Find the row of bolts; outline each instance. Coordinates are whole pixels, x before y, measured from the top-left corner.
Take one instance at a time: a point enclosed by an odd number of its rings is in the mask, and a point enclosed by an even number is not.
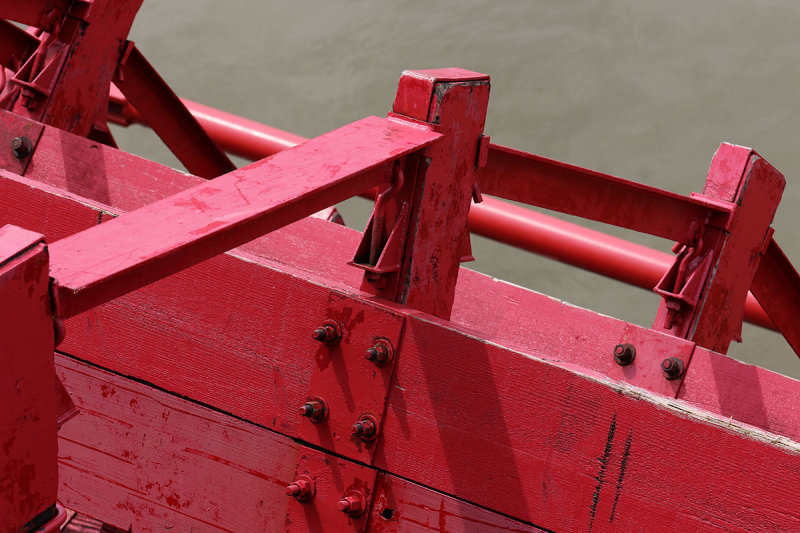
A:
[[[660,367],[666,380],[678,380],[683,374],[685,369],[683,361],[677,357],[669,357],[662,360]],[[614,361],[621,366],[626,366],[634,362],[636,354],[636,349],[632,344],[626,343],[615,345],[614,352]]]
[[[354,517],[359,516],[366,511],[366,497],[361,491],[351,490],[344,494],[337,504],[338,510]],[[286,494],[293,497],[301,502],[307,502],[312,500],[315,494],[315,487],[314,482],[309,476],[300,476],[286,487]],[[336,321],[327,320],[312,332],[312,338],[321,343],[331,346],[338,344],[342,338],[342,328]],[[365,351],[364,357],[377,366],[381,366],[391,360],[394,354],[393,346],[388,340],[380,338],[376,340],[374,344]],[[366,442],[377,438],[378,422],[374,416],[365,413],[351,426],[351,434]],[[327,417],[328,413],[327,403],[321,398],[315,397],[307,400],[299,409],[299,414],[314,423],[319,423]]]

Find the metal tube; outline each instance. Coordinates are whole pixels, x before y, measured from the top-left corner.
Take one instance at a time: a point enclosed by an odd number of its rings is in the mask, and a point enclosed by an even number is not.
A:
[[[675,259],[671,255],[571,223],[485,195],[482,203],[472,205],[469,216],[470,231],[479,235],[622,281],[649,290],[654,287]],[[184,104],[217,144],[227,152],[249,159],[256,160],[305,142],[306,138],[268,126],[182,98]],[[109,120],[120,125],[143,122],[139,115],[112,84]],[[770,329],[778,330],[752,295],[748,294],[745,306],[745,321]]]

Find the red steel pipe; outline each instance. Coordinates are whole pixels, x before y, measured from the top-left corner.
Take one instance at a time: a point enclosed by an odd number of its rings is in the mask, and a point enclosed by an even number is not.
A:
[[[479,235],[622,281],[651,291],[672,264],[674,257],[665,253],[568,222],[485,195],[482,203],[472,205],[469,216],[470,231]],[[183,103],[218,145],[229,153],[255,161],[306,141],[306,138],[182,98]],[[109,120],[118,125],[145,122],[112,84]],[[745,306],[745,320],[763,327],[778,330],[752,295],[748,294]]]

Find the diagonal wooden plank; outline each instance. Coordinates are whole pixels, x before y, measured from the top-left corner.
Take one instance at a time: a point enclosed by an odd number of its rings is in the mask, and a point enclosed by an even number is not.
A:
[[[303,144],[147,206],[120,218],[57,242],[50,247],[52,262],[51,275],[57,282],[56,296],[62,317],[69,317],[216,255],[357,194],[367,189],[390,181],[391,175],[382,165],[428,145],[442,136],[427,129],[375,117],[368,117]]]

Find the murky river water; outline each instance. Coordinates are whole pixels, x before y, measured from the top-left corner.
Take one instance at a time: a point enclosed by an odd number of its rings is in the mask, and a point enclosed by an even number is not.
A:
[[[179,95],[306,136],[315,136],[370,114],[384,115],[390,107],[402,69],[457,66],[491,74],[492,90],[486,131],[495,142],[686,194],[702,189],[709,162],[721,140],[754,147],[787,177],[787,186],[774,226],[775,237],[795,264],[800,265],[800,187],[795,178],[800,172],[800,103],[797,96],[800,79],[800,2],[738,0],[643,2],[633,0],[555,1],[406,1],[402,2],[330,1],[261,2],[238,0],[146,0],[132,31],[131,37]],[[469,267],[600,312],[645,325],[651,323],[660,299],[653,294],[474,236],[473,251],[478,260]],[[743,344],[732,346],[731,355],[800,378],[800,361],[779,335],[746,324]],[[154,136],[140,128],[114,131],[122,148],[179,167]],[[353,200],[341,207],[348,225],[362,229],[370,208],[364,200]],[[672,244],[593,223],[588,225],[667,251]]]

